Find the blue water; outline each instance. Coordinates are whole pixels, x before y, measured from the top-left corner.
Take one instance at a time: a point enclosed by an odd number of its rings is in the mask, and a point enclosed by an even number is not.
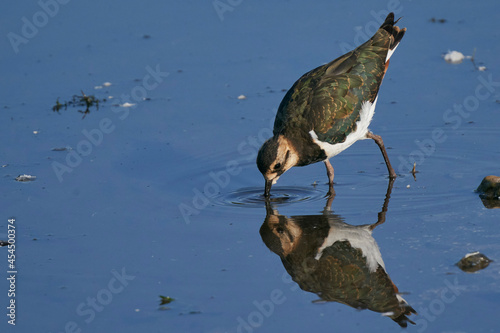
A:
[[[390,278],[417,313],[407,332],[496,332],[500,301],[500,209],[486,209],[474,190],[485,176],[499,173],[500,78],[498,1],[381,1],[343,2],[321,1],[185,1],[181,2],[95,1],[58,3],[40,1],[5,3],[0,14],[2,33],[0,129],[1,201],[0,240],[8,240],[8,219],[16,219],[16,296],[8,298],[9,281],[0,282],[1,332],[264,332],[341,331],[384,332],[400,331],[399,325],[379,313],[333,302],[317,304],[318,294],[301,290],[286,271],[280,258],[264,244],[258,231],[266,218],[266,208],[258,195],[265,183],[254,163],[257,147],[268,137],[275,112],[286,90],[305,72],[331,60],[365,40],[390,10],[403,17],[398,25],[409,29],[393,58],[383,84],[371,130],[383,137],[390,159],[399,175],[392,191],[385,222],[373,232]],[[384,202],[388,181],[382,157],[374,142],[363,140],[333,159],[336,196],[330,209],[346,223],[356,225],[375,223]],[[328,188],[323,164],[289,170],[272,189],[289,196],[275,205],[282,216],[322,215]],[[51,111],[57,100],[66,101],[82,92],[106,101],[82,118],[81,107]],[[485,269],[469,275],[453,265],[468,252],[480,251],[495,261]],[[487,69],[479,72],[468,58],[456,66],[444,62],[442,55],[452,49],[474,57],[475,63]],[[7,307],[12,298],[16,303],[16,327],[8,324]],[[8,277],[7,247],[0,248],[1,276]],[[37,176],[35,181],[21,183],[13,179],[22,174]],[[159,295],[174,297],[175,301],[161,306]],[[417,162],[416,181],[408,171]]]

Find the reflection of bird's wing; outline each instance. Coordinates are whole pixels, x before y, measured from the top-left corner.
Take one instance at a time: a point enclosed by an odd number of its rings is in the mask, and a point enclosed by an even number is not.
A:
[[[330,230],[321,247],[319,248],[315,259],[319,260],[321,257],[325,248],[332,246],[335,242],[342,241],[348,241],[352,247],[360,250],[362,254],[366,259],[366,264],[371,272],[376,271],[379,265],[385,270],[385,266],[379,248],[375,240],[372,236],[372,232],[369,225],[359,226],[354,226],[344,223],[340,223],[336,221],[330,221]]]
[[[361,249],[352,247],[348,240],[334,242],[331,246],[324,249],[321,257],[318,261],[313,280],[316,282],[308,285],[317,290],[309,290],[316,293],[324,300],[339,302],[360,309],[368,309],[382,313],[397,322],[400,326],[405,327],[409,320],[406,316],[416,312],[402,297],[398,295],[398,290],[382,266],[378,266],[374,272],[367,265],[367,261]]]

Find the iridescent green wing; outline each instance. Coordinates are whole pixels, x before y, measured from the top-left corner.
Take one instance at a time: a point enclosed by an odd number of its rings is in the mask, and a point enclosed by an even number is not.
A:
[[[347,136],[356,129],[356,123],[359,119],[362,103],[366,101],[373,102],[376,97],[386,69],[385,60],[390,42],[389,35],[385,30],[379,30],[373,38],[353,51],[347,59],[332,62],[319,82],[311,104],[311,113],[320,115],[318,119],[314,124],[314,128],[319,140],[333,144],[343,142]]]
[[[317,68],[303,75],[288,92],[279,107],[274,128],[275,134],[286,129],[308,131],[314,129],[320,140],[331,143],[339,143],[344,141],[346,136],[356,128],[356,123],[359,119],[359,112],[363,101],[373,101],[376,96],[385,71],[385,59],[390,41],[388,33],[383,30],[379,30],[374,37],[356,49],[323,66]]]

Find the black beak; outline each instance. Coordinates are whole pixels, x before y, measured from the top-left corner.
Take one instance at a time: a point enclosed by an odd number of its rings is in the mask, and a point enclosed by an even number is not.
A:
[[[265,187],[264,197],[269,198],[270,196],[270,192],[272,184],[272,180],[266,180]]]

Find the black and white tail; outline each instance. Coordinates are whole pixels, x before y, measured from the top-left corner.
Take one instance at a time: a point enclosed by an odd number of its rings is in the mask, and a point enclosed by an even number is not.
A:
[[[390,12],[383,23],[380,28],[386,30],[390,34],[391,38],[391,42],[386,59],[386,63],[392,55],[406,32],[406,28],[401,29],[395,25],[399,20],[394,21],[394,13]]]

